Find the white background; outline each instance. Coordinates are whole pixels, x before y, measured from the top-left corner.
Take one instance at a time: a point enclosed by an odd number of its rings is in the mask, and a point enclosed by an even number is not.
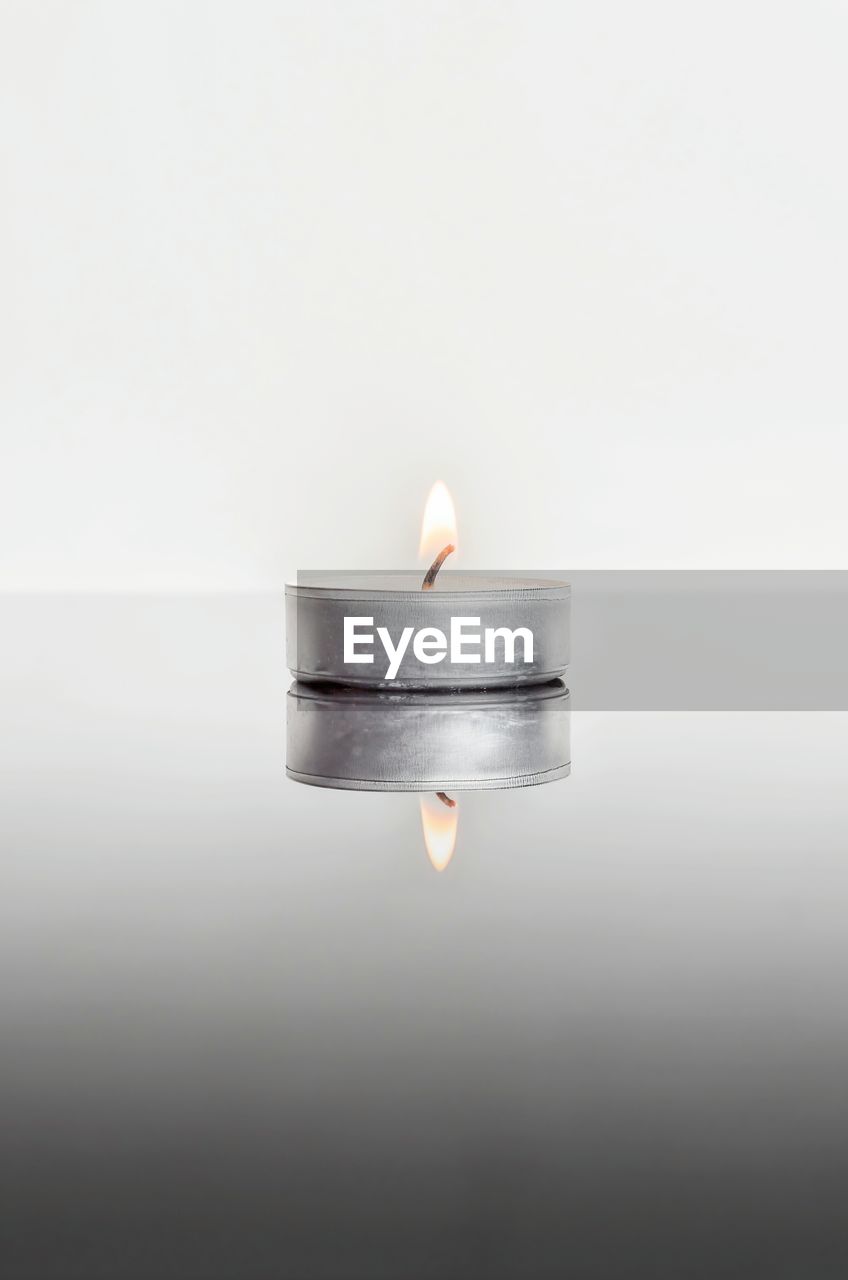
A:
[[[273,588],[299,567],[414,565],[421,507],[432,480],[443,476],[456,497],[464,567],[846,567],[847,271],[848,8],[841,2],[773,3],[385,3],[156,3],[0,0],[0,588]]]

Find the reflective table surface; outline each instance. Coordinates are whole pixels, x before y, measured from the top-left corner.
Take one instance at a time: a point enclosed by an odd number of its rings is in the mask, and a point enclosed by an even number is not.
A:
[[[440,872],[426,854],[418,795],[318,789],[287,779],[282,599],[278,597],[19,597],[0,599],[2,740],[0,744],[0,1054],[0,1261],[3,1277],[357,1278],[362,1277],[844,1277],[848,1263],[844,1202],[848,1157],[848,785],[848,713],[573,713],[570,776],[545,786],[458,794],[455,852]]]

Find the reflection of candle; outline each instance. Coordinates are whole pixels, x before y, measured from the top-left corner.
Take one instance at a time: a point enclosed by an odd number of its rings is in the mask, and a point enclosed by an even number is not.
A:
[[[560,680],[548,684],[517,689],[459,691],[444,695],[421,691],[386,693],[303,683],[292,684],[287,697],[287,774],[295,780],[323,787],[379,791],[455,792],[536,785],[567,776],[570,771],[570,695]]]
[[[458,820],[458,809],[455,801],[440,792],[436,795],[424,795],[420,797],[420,806],[422,826],[426,850],[432,866],[440,872],[445,869],[453,856],[456,840]]]
[[[296,678],[394,690],[484,688],[540,683],[565,675],[569,659],[570,588],[567,582],[499,574],[460,573],[440,567],[457,543],[456,522],[448,490],[439,482],[430,493],[421,544],[422,555],[437,556],[423,580],[416,573],[299,572],[297,584],[286,586],[288,664]]]

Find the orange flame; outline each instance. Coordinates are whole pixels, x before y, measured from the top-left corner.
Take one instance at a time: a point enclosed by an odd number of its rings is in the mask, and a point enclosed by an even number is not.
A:
[[[458,821],[458,808],[454,801],[447,805],[435,795],[421,795],[420,800],[420,808],[425,845],[429,859],[434,869],[440,872],[444,870],[451,860],[455,849]]]
[[[456,516],[453,501],[447,488],[442,481],[437,481],[433,486],[428,497],[423,517],[419,550],[419,554],[422,559],[432,560],[446,545],[451,544],[456,548],[458,544]]]

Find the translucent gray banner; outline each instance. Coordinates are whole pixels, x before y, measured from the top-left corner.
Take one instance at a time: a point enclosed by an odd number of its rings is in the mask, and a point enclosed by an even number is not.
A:
[[[515,600],[517,583],[570,583],[570,641],[565,680],[571,691],[573,710],[848,710],[848,571],[645,571],[489,570],[484,573],[442,574],[433,591],[448,597],[456,588],[474,593],[474,607],[459,610],[487,615],[492,607],[476,595],[505,590]],[[340,584],[358,612],[383,593],[418,586],[418,575],[400,571],[360,575],[326,571],[298,574],[299,589],[307,595]],[[290,667],[299,668],[290,635]],[[349,588],[349,577],[363,580],[355,591]],[[569,627],[556,613],[557,626]]]
[[[579,571],[564,574],[572,584],[572,661],[568,677],[575,709],[627,710],[848,710],[848,573],[828,571]]]

